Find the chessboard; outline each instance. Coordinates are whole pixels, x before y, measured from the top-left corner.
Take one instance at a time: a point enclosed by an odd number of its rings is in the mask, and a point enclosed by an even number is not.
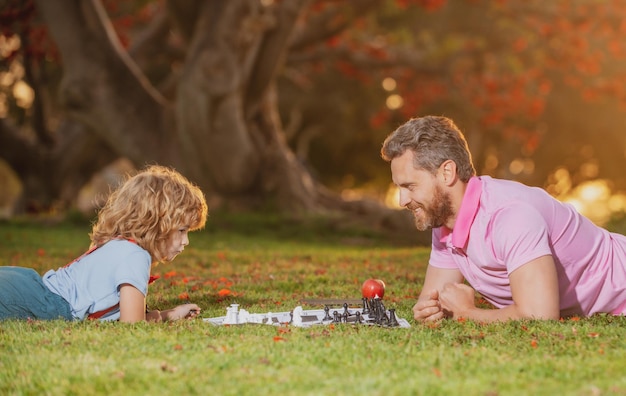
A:
[[[202,319],[206,322],[217,325],[262,324],[278,326],[283,325],[291,325],[297,327],[309,327],[317,325],[345,324],[379,326],[389,328],[407,328],[411,327],[407,320],[397,316],[394,309],[387,309],[380,298],[374,299],[363,299],[363,307],[351,307],[345,302],[342,307],[334,307],[326,304],[323,309],[304,309],[299,305],[291,311],[285,312],[251,313],[244,309],[240,309],[238,304],[232,304],[228,307],[226,316]]]

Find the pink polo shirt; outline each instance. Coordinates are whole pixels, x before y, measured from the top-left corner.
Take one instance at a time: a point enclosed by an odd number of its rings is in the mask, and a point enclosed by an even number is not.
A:
[[[626,314],[626,237],[600,228],[576,211],[573,206],[558,201],[542,189],[511,181],[494,179],[487,175],[470,179],[460,208],[454,230],[443,227],[433,229],[430,265],[440,268],[458,269],[473,288],[496,307],[508,306],[513,303],[508,274],[521,266],[541,256],[553,255],[559,279],[560,307],[562,317],[576,315],[587,316],[598,313]]]

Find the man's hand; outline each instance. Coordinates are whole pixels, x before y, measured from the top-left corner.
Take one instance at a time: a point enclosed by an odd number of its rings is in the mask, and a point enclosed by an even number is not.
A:
[[[415,304],[413,308],[414,318],[417,321],[426,321],[424,322],[436,321],[442,319],[445,315],[441,308],[439,300],[439,293],[437,290],[433,290],[425,296],[427,298],[422,298]]]
[[[445,269],[435,267],[428,265],[422,291],[417,302],[413,308],[414,317],[416,321],[436,321],[445,317],[446,315],[441,308],[439,295],[439,291],[445,284],[462,282],[464,278],[458,269]]]
[[[467,318],[471,317],[471,313],[476,307],[474,302],[475,300],[475,291],[468,285],[461,283],[446,283],[439,293],[439,302],[442,310],[446,315],[456,319],[463,317]]]

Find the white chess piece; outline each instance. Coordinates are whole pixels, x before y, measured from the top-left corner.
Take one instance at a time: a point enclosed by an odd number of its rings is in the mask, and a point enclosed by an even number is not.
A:
[[[225,318],[223,323],[226,324],[238,324],[239,322],[239,317],[238,319],[239,313],[238,304],[231,304],[231,306],[227,308],[227,313],[226,318]]]
[[[292,324],[297,327],[302,327],[303,323],[302,317],[303,313],[303,310],[301,306],[297,306],[297,307],[293,309],[292,316]]]

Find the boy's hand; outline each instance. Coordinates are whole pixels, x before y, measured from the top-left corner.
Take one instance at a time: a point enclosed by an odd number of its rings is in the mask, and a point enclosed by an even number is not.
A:
[[[186,318],[190,319],[198,316],[201,310],[199,306],[195,304],[184,304],[176,307],[167,311],[164,311],[161,313],[165,321],[166,320],[177,320],[181,319]]]

